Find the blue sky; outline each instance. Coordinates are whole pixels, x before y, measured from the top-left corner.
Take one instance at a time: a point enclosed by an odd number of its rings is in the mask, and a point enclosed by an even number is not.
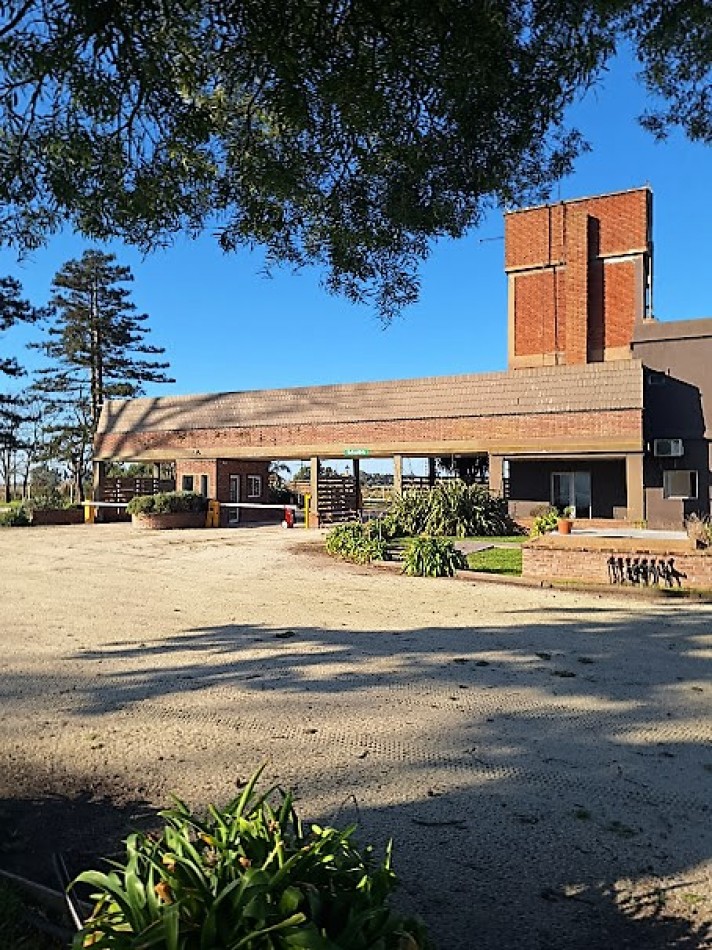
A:
[[[502,213],[492,213],[478,230],[460,241],[441,241],[423,268],[421,300],[385,329],[371,312],[329,295],[321,287],[316,269],[296,275],[280,271],[270,280],[261,276],[262,259],[260,253],[223,255],[209,236],[196,241],[180,240],[171,249],[143,258],[134,250],[115,243],[109,248],[135,271],[134,299],[138,307],[150,315],[151,342],[165,346],[176,384],[152,389],[149,394],[190,393],[500,370],[506,367],[506,286],[503,268]],[[651,184],[654,195],[654,308],[659,320],[712,315],[710,252],[712,245],[712,152],[674,133],[669,141],[658,145],[634,120],[646,105],[645,90],[633,77],[634,68],[628,59],[618,59],[600,85],[572,110],[572,118],[593,146],[551,197],[564,199]],[[79,256],[87,244],[73,235],[62,235],[20,265],[10,251],[0,251],[0,273],[12,273],[22,281],[27,295],[37,304],[47,299],[51,278],[64,261]],[[13,330],[2,340],[3,350],[17,353],[26,366],[38,362],[37,354],[21,352],[24,331]]]

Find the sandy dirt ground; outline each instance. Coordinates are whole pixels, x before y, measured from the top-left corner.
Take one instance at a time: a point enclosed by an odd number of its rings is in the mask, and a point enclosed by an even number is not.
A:
[[[114,851],[130,827],[150,825],[173,791],[195,805],[226,801],[258,764],[267,761],[267,777],[297,790],[301,815],[322,822],[359,822],[361,840],[381,845],[393,836],[402,908],[421,913],[441,950],[597,950],[712,947],[712,724],[712,606],[665,603],[474,582],[419,579],[333,562],[318,552],[318,534],[274,528],[152,533],[110,526],[0,530],[0,865],[47,881],[51,850]]]

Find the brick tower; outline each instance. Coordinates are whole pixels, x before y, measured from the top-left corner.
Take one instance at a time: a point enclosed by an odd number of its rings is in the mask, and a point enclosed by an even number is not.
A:
[[[651,316],[652,254],[652,195],[648,187],[618,193],[568,201],[511,212],[505,216],[505,268],[508,278],[509,336],[509,368],[578,364],[630,358],[634,325]]]

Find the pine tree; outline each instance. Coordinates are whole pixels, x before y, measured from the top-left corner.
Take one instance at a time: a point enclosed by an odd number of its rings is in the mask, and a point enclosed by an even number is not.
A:
[[[130,398],[142,394],[144,383],[169,383],[174,381],[163,372],[170,364],[149,360],[144,357],[163,354],[165,349],[145,343],[148,316],[137,312],[126,285],[134,281],[130,268],[116,264],[115,255],[89,249],[77,260],[69,261],[56,274],[52,283],[54,315],[45,340],[34,345],[50,359],[51,364],[38,372],[34,389],[45,396],[48,412],[56,416],[51,428],[52,449],[56,457],[69,464],[79,500],[83,498],[82,484],[88,472],[92,441],[104,399],[120,397]]]
[[[45,312],[33,306],[22,297],[22,288],[18,281],[10,277],[0,278],[0,334],[21,323],[33,323],[41,319]],[[4,452],[13,452],[18,446],[16,430],[22,418],[21,403],[16,396],[0,392],[0,443]],[[15,378],[25,375],[25,371],[16,358],[0,355],[0,376]]]

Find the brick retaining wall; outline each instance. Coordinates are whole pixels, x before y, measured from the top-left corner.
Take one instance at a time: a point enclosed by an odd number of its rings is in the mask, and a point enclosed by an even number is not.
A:
[[[695,590],[712,590],[712,549],[701,551],[692,550],[688,543],[636,543],[631,539],[593,539],[585,543],[575,538],[568,540],[550,535],[524,545],[522,576],[528,579],[580,581],[587,583],[617,586],[632,586],[631,575],[638,578],[637,586],[677,587]]]

